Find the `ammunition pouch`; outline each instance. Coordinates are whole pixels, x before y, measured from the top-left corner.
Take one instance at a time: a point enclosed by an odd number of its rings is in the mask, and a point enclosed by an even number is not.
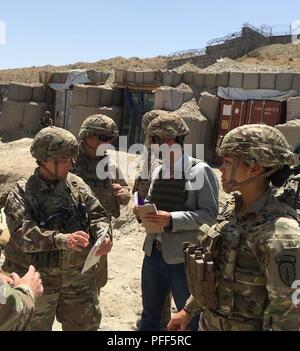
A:
[[[210,237],[206,236],[206,240],[209,239],[209,245],[205,248],[202,246],[193,245],[189,243],[184,243],[183,250],[184,248],[185,265],[188,285],[190,292],[194,297],[200,306],[210,309],[217,309],[216,295],[215,292],[216,280],[218,272],[216,265],[216,259],[221,238],[220,234],[214,232],[214,236]],[[205,229],[209,228],[207,225]]]

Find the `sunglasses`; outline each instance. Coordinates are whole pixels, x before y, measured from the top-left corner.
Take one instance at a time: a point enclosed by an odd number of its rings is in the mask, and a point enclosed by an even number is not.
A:
[[[110,136],[103,135],[99,135],[95,134],[95,135],[99,141],[104,142],[109,142],[113,140],[114,138]]]
[[[160,138],[161,137],[156,136],[152,136],[151,139],[151,143],[156,145],[160,145],[164,144],[165,140]]]

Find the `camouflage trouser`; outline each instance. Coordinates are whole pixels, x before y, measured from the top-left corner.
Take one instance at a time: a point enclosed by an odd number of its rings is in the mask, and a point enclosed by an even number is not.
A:
[[[201,315],[200,322],[200,331],[263,331],[263,324],[261,320],[245,318],[244,319],[240,318],[241,319],[226,318],[214,312],[209,310],[205,310]]]
[[[50,269],[39,270],[44,286],[44,295],[36,301],[36,309],[33,317],[26,329],[28,331],[51,331],[55,318],[61,323],[63,331],[98,331],[101,320],[101,313],[96,282],[93,275],[87,273],[82,276],[79,269],[68,270],[64,271],[60,269]],[[18,266],[10,264],[6,264],[6,269],[11,272],[16,272],[22,275],[27,272]]]
[[[98,291],[99,295],[100,295],[101,288],[105,287],[106,283],[107,285],[108,277],[108,259],[107,255],[103,256],[102,256],[99,262],[96,267],[95,272],[95,278]]]

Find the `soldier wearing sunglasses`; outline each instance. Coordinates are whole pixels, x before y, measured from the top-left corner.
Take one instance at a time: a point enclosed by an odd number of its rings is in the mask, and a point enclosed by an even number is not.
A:
[[[97,151],[99,146],[111,145],[115,139],[119,136],[118,128],[115,122],[110,118],[101,114],[93,115],[86,119],[81,128],[79,134],[80,149],[78,158],[73,172],[82,178],[90,187],[101,204],[106,209],[110,216],[117,218],[120,216],[120,206],[129,204],[130,198],[130,194],[128,186],[120,170],[114,162],[110,159],[108,154],[105,152],[104,156],[97,156]],[[106,285],[108,272],[107,269],[107,257],[105,254],[101,259],[97,269],[97,281],[99,292]],[[97,175],[97,167],[100,161],[107,161],[108,167],[111,172],[112,176],[105,179],[100,179]]]

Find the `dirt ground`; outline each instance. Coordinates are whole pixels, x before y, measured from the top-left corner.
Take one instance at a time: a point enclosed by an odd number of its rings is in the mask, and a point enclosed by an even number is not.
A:
[[[121,217],[113,222],[114,232],[114,246],[112,252],[109,256],[109,280],[107,286],[103,289],[101,299],[102,319],[101,330],[118,331],[135,330],[136,321],[141,312],[141,299],[140,278],[142,262],[144,254],[142,250],[145,234],[144,230],[137,222],[132,212],[133,204],[133,200],[128,207],[123,207]],[[0,169],[0,190],[1,206],[3,208],[6,194],[19,178],[30,176],[35,168],[35,162],[32,158],[29,151],[32,139],[25,138],[17,141],[6,143],[0,143],[0,156],[1,160]],[[122,169],[131,189],[134,181],[135,174],[132,170],[129,175],[126,170]],[[135,162],[136,156],[119,153],[111,153],[114,160],[118,154],[121,159],[128,156],[129,162]],[[57,331],[61,330],[60,324],[55,322],[53,330]]]

